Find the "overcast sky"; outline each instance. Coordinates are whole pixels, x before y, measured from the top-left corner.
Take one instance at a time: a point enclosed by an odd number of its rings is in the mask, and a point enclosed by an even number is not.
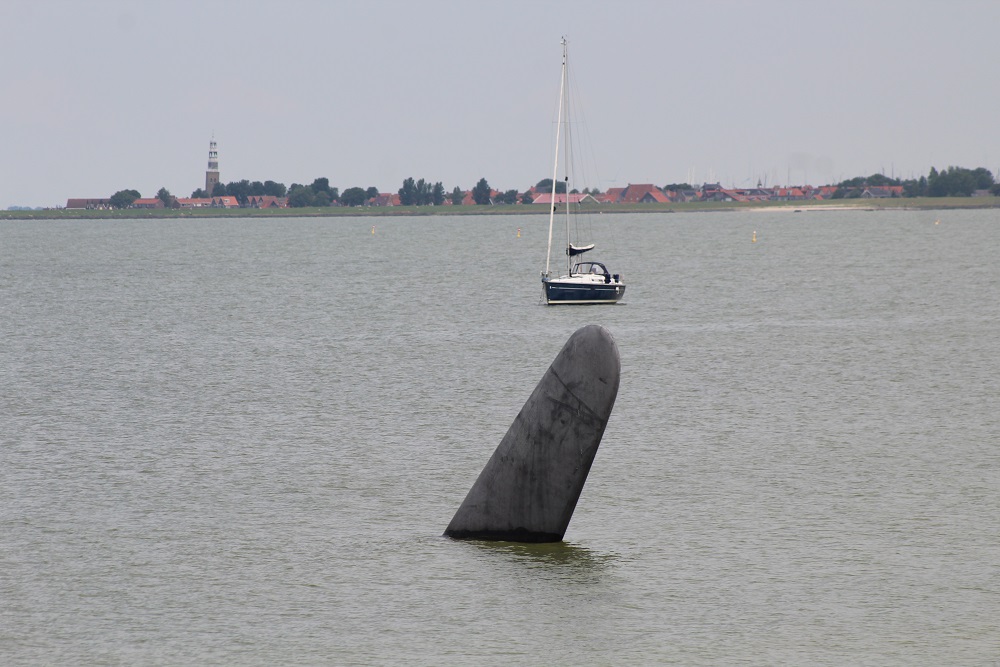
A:
[[[274,180],[289,185],[325,177],[342,190],[357,185],[395,192],[407,176],[469,189],[483,176],[495,189],[523,189],[551,174],[552,128],[558,92],[561,35],[567,36],[594,167],[585,186],[603,189],[627,184],[720,181],[725,185],[827,183],[876,172],[905,177],[925,175],[931,166],[1000,167],[1000,87],[998,79],[1000,4],[997,0],[738,1],[533,1],[247,0],[0,0],[0,206],[62,206],[69,197],[106,197],[126,187],[152,197],[161,186],[182,197],[203,186],[209,142],[214,133],[219,148],[221,180]]]

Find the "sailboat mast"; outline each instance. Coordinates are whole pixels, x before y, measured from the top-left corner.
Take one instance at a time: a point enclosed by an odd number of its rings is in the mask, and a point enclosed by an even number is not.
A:
[[[557,121],[555,153],[552,182],[552,199],[551,203],[546,264],[546,275],[550,274],[550,264],[553,228],[556,206],[556,200],[560,138],[563,125],[563,107],[566,90],[567,68],[567,42],[564,36],[561,42],[563,49],[559,103]]]
[[[571,154],[572,129],[570,125],[570,108],[572,100],[570,98],[567,42],[563,37],[563,87],[565,99],[563,106],[563,123],[565,135],[563,140],[564,148],[564,186],[565,198],[564,206],[565,212],[565,240],[566,246],[565,250],[567,266],[566,274],[571,276],[573,259],[570,253],[571,240],[570,231],[571,216],[570,205],[570,171],[572,167]]]

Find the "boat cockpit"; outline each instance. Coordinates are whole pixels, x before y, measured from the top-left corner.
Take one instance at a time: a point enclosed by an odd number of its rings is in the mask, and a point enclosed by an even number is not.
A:
[[[603,277],[605,283],[611,283],[612,279],[616,282],[620,281],[618,275],[612,276],[603,264],[599,262],[581,262],[573,265],[570,275],[590,275]]]

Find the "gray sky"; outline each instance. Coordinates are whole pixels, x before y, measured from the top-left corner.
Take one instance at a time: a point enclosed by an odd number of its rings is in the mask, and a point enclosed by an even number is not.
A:
[[[561,35],[567,36],[594,167],[586,186],[605,188],[638,183],[720,180],[726,186],[803,183],[818,185],[876,172],[905,177],[925,175],[931,166],[1000,167],[1000,87],[996,82],[1000,4],[995,0],[688,1],[532,1],[424,0],[420,2],[288,0],[0,0],[0,206],[62,206],[68,197],[105,197],[127,187],[152,197],[161,186],[182,197],[203,186],[209,139],[218,140],[221,180],[273,180],[290,185],[324,177],[342,190],[356,185],[394,192],[408,176],[468,189],[484,176],[495,189],[523,189],[551,174],[552,126],[557,102]]]

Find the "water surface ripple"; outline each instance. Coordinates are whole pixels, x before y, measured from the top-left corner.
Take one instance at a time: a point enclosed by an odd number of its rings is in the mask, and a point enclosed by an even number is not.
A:
[[[601,255],[629,281],[625,302],[615,307],[548,308],[540,305],[546,217],[14,222],[0,225],[0,657],[3,664],[675,664],[984,665],[1000,660],[1000,252],[1000,220],[996,211],[594,215]],[[563,545],[524,545],[450,541],[440,534],[519,409],[571,332],[589,322],[610,328],[622,353],[621,390],[602,446]]]

